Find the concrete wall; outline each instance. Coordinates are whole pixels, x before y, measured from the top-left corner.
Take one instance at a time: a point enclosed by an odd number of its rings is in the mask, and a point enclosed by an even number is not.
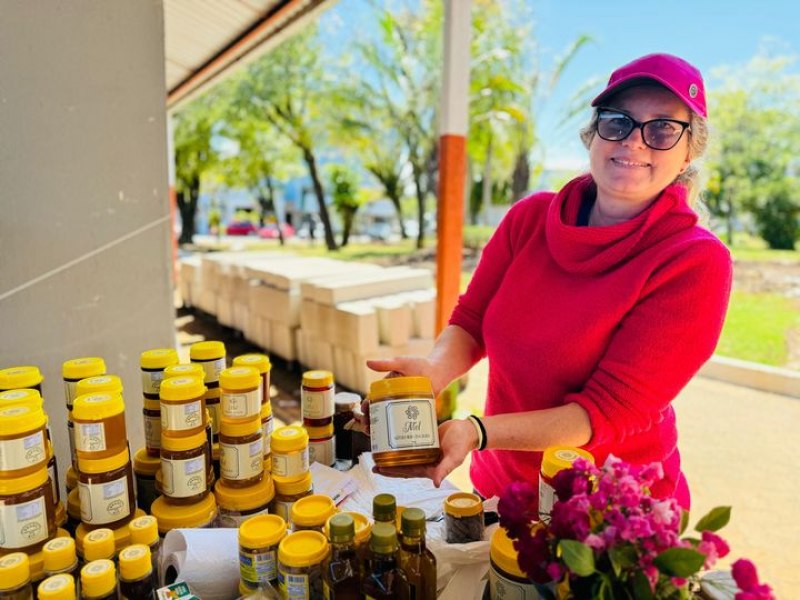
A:
[[[145,349],[175,345],[174,335],[168,212],[163,11],[161,1],[38,0],[0,3],[0,293],[0,367],[30,364],[39,366],[45,376],[44,391],[62,479],[69,463],[61,366],[63,360],[88,355],[104,357],[109,371],[123,377],[131,450],[143,446],[138,356]]]

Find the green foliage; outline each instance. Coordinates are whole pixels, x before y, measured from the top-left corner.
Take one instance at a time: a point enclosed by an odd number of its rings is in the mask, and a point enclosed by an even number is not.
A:
[[[595,563],[593,551],[589,546],[575,540],[570,540],[564,539],[559,542],[559,548],[563,559],[570,571],[579,576],[584,577],[592,575],[595,571]]]
[[[731,510],[731,506],[722,506],[714,508],[701,518],[697,523],[694,530],[701,533],[704,531],[710,531],[715,532],[727,525],[730,520]]]
[[[798,214],[800,214],[800,189],[792,193],[789,182],[784,179],[769,187],[764,199],[755,212],[755,218],[759,233],[772,249],[793,250],[797,239],[800,228],[798,221]]]
[[[705,562],[705,555],[695,550],[687,548],[669,548],[654,558],[652,563],[663,573],[671,577],[677,577],[686,578],[698,572]]]
[[[355,215],[360,205],[360,200],[358,192],[358,178],[355,172],[343,165],[330,165],[328,169],[329,182],[333,204],[343,223],[343,234],[341,246],[347,246]]]

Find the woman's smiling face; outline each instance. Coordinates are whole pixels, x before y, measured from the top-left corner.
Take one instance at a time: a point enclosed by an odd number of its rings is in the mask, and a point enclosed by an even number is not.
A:
[[[626,139],[619,141],[605,141],[595,133],[589,149],[590,169],[598,189],[598,199],[629,202],[635,204],[643,204],[651,201],[684,170],[689,163],[689,131],[685,132],[674,148],[665,151],[652,149],[643,142],[640,128],[635,128]],[[625,113],[639,122],[662,118],[690,121],[690,110],[672,92],[656,84],[642,84],[625,89],[608,100],[605,105]]]

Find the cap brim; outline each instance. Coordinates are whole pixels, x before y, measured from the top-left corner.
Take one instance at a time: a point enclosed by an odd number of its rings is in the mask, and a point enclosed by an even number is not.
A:
[[[611,96],[639,83],[650,82],[654,82],[668,89],[694,112],[705,118],[706,112],[703,107],[685,94],[681,92],[664,79],[650,73],[633,73],[618,81],[613,85],[607,88],[602,92],[592,101],[591,106],[597,106],[601,104]]]

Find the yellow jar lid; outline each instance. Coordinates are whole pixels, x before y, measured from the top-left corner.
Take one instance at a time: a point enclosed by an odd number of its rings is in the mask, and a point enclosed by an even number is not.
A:
[[[222,478],[214,485],[214,493],[219,507],[227,510],[244,511],[253,510],[262,507],[271,502],[275,494],[275,488],[270,473],[264,473],[261,481],[246,487],[238,488],[227,486]]]
[[[161,369],[178,364],[179,360],[177,352],[174,348],[162,348],[144,351],[140,354],[140,367],[143,369],[150,369],[152,370]]]
[[[122,451],[110,457],[97,459],[92,459],[78,458],[78,468],[80,473],[91,474],[97,474],[111,471],[122,468],[129,463],[129,454],[126,446]]]
[[[372,526],[370,520],[364,515],[360,513],[352,511],[346,511],[344,512],[335,514],[346,514],[352,517],[355,527],[355,543],[359,545],[368,541]],[[324,528],[324,535],[330,539],[330,519],[336,515],[331,515],[326,521]]]
[[[490,558],[501,570],[509,574],[520,578],[527,579],[526,575],[521,570],[517,561],[517,553],[513,546],[513,542],[508,536],[504,527],[498,527],[494,532],[491,539],[490,550]]]
[[[203,396],[206,391],[206,387],[201,377],[189,376],[181,376],[172,378],[164,379],[160,386],[159,393],[161,400],[173,401],[190,400]]]
[[[221,372],[219,382],[221,387],[227,390],[244,390],[258,387],[261,382],[260,374],[258,370],[252,367],[246,366],[235,366],[230,368],[225,369]]]
[[[27,388],[39,385],[44,379],[38,367],[34,366],[17,366],[0,370],[0,389],[5,390]]]
[[[286,536],[287,530],[287,525],[283,518],[277,515],[269,514],[265,515],[258,515],[245,520],[239,527],[238,532],[239,546],[250,549],[257,549],[264,548],[278,544]]]
[[[262,374],[269,372],[271,369],[271,363],[269,358],[266,354],[252,353],[236,356],[233,361],[233,366],[246,366],[255,368]]]
[[[130,581],[134,581],[145,577],[152,572],[152,567],[151,552],[148,545],[140,544],[132,544],[123,549],[119,554],[118,559],[121,580]]]
[[[34,389],[10,389],[0,392],[0,405],[7,404],[33,403],[36,406],[43,408],[43,400],[40,393]]]
[[[41,406],[38,406],[34,403],[28,402],[28,403],[5,405],[0,408],[0,430],[5,435],[12,435],[25,432],[29,432],[41,428],[46,424],[47,418]]]
[[[373,382],[370,386],[369,395],[370,401],[400,395],[416,394],[426,398],[433,398],[433,391],[430,379],[426,377],[416,377],[395,377],[380,379]]]
[[[299,481],[283,482],[277,477],[273,475],[273,480],[277,494],[288,496],[293,496],[307,491],[312,489],[312,476],[310,472],[307,472]]]
[[[67,512],[70,517],[79,522],[81,518],[81,507],[78,487],[77,486],[68,492],[67,503]]]
[[[102,375],[106,373],[106,365],[103,359],[99,357],[83,357],[65,361],[62,365],[62,378],[73,381],[96,376]]]
[[[308,445],[309,436],[307,432],[302,426],[296,425],[291,425],[275,429],[271,435],[270,444],[272,452],[289,452],[301,450]]]
[[[163,496],[156,498],[151,507],[151,513],[158,521],[159,533],[164,536],[170,530],[178,528],[193,528],[205,526],[213,522],[217,514],[217,505],[213,494],[207,494],[203,499],[195,503],[187,505],[168,505]]]
[[[463,492],[458,492],[448,496],[445,501],[444,508],[446,513],[460,518],[478,515],[483,512],[482,500],[475,494]]]
[[[10,590],[20,586],[30,580],[30,560],[27,554],[20,552],[14,552],[0,558],[0,590]]]
[[[108,528],[99,528],[85,534],[83,538],[83,557],[86,562],[106,558],[112,558],[116,551],[116,546],[114,532]]]
[[[125,409],[124,402],[120,392],[101,391],[82,394],[77,396],[73,404],[72,415],[73,420],[86,421],[99,421],[123,413]]]
[[[278,559],[281,564],[288,567],[300,568],[321,563],[328,553],[328,542],[324,535],[317,531],[305,530],[291,533],[280,542],[278,553]]]
[[[309,437],[309,440],[315,440],[332,437],[334,434],[334,427],[332,422],[330,424],[322,426],[312,426],[304,425]]]
[[[141,448],[135,452],[133,465],[134,471],[138,474],[148,476],[155,476],[156,473],[161,467],[160,457],[153,457],[147,454],[146,448]]]
[[[240,437],[250,435],[261,432],[261,419],[257,416],[244,420],[233,420],[222,417],[220,420],[220,434],[232,437]]]
[[[58,537],[46,542],[42,549],[43,561],[44,570],[51,572],[65,570],[75,564],[77,560],[76,548],[75,541],[69,537]]]
[[[87,394],[103,392],[115,392],[122,395],[123,387],[120,377],[113,375],[106,374],[87,378],[79,380],[76,387],[76,396]]]
[[[550,478],[556,475],[559,471],[571,468],[574,462],[579,458],[583,458],[593,463],[594,459],[590,453],[582,449],[573,447],[563,446],[554,446],[546,449],[543,454],[541,466],[541,471],[544,476]]]
[[[332,499],[328,496],[320,494],[313,494],[308,496],[304,497],[293,503],[290,513],[290,520],[294,525],[304,527],[314,527],[318,526],[322,527],[328,519],[330,517],[337,512],[336,506]]]
[[[264,420],[272,416],[271,404],[268,398],[261,406],[260,413],[261,420]]]
[[[161,449],[171,451],[185,451],[195,449],[199,447],[206,446],[208,441],[204,430],[200,432],[186,437],[174,437],[162,435],[161,440]]]
[[[124,525],[113,530],[116,551],[118,551],[127,546],[131,543],[130,531],[127,525]],[[78,555],[83,557],[83,545],[84,539],[88,533],[84,525],[80,524],[76,529],[75,535],[76,547]],[[138,508],[134,511],[133,519],[146,515],[146,513],[142,510]]]
[[[100,559],[89,562],[82,568],[80,574],[81,598],[87,598],[104,597],[115,590],[117,583],[116,571],[113,561],[106,559]]]
[[[190,360],[195,361],[202,361],[213,360],[223,358],[226,356],[226,351],[224,343],[220,341],[204,341],[195,343],[190,346]]]
[[[198,377],[202,380],[204,377],[204,371],[202,365],[195,363],[191,363],[187,364],[178,364],[166,367],[164,370],[164,379],[179,377]]]
[[[76,488],[78,484],[78,476],[76,471],[71,464],[67,469],[66,476],[66,487],[70,489],[70,490]]]
[[[60,573],[47,578],[38,585],[37,589],[37,593],[39,600],[75,600],[76,596],[75,581],[71,574],[64,573]]]
[[[156,518],[150,515],[146,515],[132,520],[128,525],[130,535],[132,544],[144,544],[149,546],[158,541],[158,523]]]
[[[305,387],[319,388],[328,387],[334,385],[334,378],[332,372],[325,370],[311,370],[303,373],[302,380],[302,385]]]
[[[7,479],[0,478],[0,495],[4,496],[8,496],[17,494],[32,490],[44,485],[48,482],[49,474],[46,465],[39,470],[31,474]]]

